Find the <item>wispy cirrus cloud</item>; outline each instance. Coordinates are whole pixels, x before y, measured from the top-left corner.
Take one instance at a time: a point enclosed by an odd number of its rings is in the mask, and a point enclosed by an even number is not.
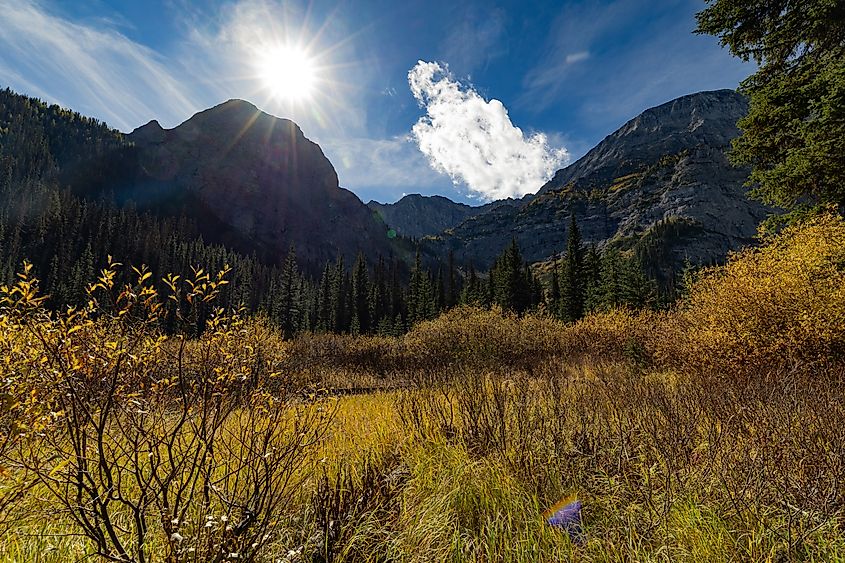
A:
[[[582,51],[568,54],[564,57],[564,64],[572,64],[586,60],[590,57],[589,51]]]
[[[472,88],[463,85],[452,76],[447,67],[435,62],[420,61],[409,71],[408,78],[412,93],[426,113],[413,127],[413,136],[434,169],[449,175],[455,183],[465,183],[472,192],[487,200],[519,196],[535,192],[569,158],[566,149],[551,147],[545,134],[537,133],[527,136],[511,122],[507,110],[498,99],[485,100]]]
[[[503,40],[507,30],[507,14],[503,9],[487,7],[483,10],[468,5],[463,7],[458,17],[452,22],[450,30],[441,45],[442,60],[448,61],[453,69],[463,75],[474,72],[507,52],[507,41]]]
[[[0,12],[4,16],[0,28],[0,67],[11,84],[41,95],[49,100],[68,105],[72,99],[77,110],[97,116],[122,129],[130,129],[151,119],[190,115],[198,106],[192,95],[177,78],[179,74],[172,63],[154,51],[129,39],[108,22],[99,22],[97,28],[72,22],[52,14],[36,0],[0,0]],[[22,69],[26,74],[26,79],[21,78]]]
[[[360,138],[330,139],[320,144],[324,151],[336,168],[342,187],[365,187],[374,198],[384,202],[394,201],[399,193],[416,191],[422,193],[439,193],[450,188],[451,181],[448,177],[433,170],[410,135],[382,139]]]
[[[752,66],[730,57],[713,38],[693,35],[694,13],[702,8],[699,0],[669,0],[658,4],[645,0],[612,0],[604,3],[572,3],[563,6],[550,26],[543,53],[524,75],[522,92],[516,102],[518,107],[536,114],[555,108],[565,99],[575,127],[583,129],[595,128],[605,134],[647,108],[686,94],[702,90],[734,87],[753,70]]]

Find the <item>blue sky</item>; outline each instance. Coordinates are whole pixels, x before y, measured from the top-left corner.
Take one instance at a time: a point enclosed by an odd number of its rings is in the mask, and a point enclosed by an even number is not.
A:
[[[693,35],[694,14],[705,5],[701,0],[509,1],[215,0],[0,0],[0,84],[93,115],[126,132],[154,118],[172,128],[196,112],[233,97],[247,99],[273,115],[294,119],[321,147],[336,167],[341,183],[365,200],[394,201],[406,193],[441,194],[470,203],[536,191],[553,171],[572,161],[640,111],[685,94],[707,89],[732,88],[755,69],[721,49],[714,38]],[[315,68],[316,82],[312,96],[296,101],[278,98],[262,75],[259,61],[277,45],[295,45],[308,52]]]

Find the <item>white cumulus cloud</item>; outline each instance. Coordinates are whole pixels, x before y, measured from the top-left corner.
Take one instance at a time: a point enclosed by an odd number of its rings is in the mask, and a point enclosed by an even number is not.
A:
[[[536,191],[570,158],[566,149],[550,147],[546,134],[537,133],[527,136],[511,122],[507,110],[499,100],[494,99],[487,101],[472,88],[462,84],[453,77],[446,66],[436,62],[419,61],[407,74],[411,92],[426,112],[413,127],[413,136],[432,167],[447,174],[455,184],[465,183],[471,192],[487,200],[522,196]]]

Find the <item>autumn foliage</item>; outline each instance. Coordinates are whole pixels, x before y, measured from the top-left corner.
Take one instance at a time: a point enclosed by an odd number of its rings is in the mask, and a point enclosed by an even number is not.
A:
[[[828,214],[769,237],[760,246],[732,255],[727,265],[702,271],[683,300],[665,312],[614,309],[567,324],[542,311],[525,315],[468,307],[456,308],[397,337],[309,335],[286,341],[268,321],[216,307],[215,300],[227,277],[196,270],[190,280],[168,275],[156,285],[147,269],[133,270],[131,283],[118,282],[121,265],[109,263],[89,288],[87,304],[59,312],[49,310],[28,265],[13,285],[0,289],[0,523],[6,538],[54,519],[83,539],[84,553],[120,562],[256,561],[403,560],[415,552],[453,560],[496,560],[495,554],[527,545],[518,560],[566,559],[580,548],[586,560],[647,559],[661,553],[703,560],[834,557],[845,549],[835,537],[842,518],[842,390],[845,343],[845,221]],[[573,490],[582,495],[587,512],[587,545],[574,547],[541,526],[540,509]],[[367,395],[346,402],[343,422],[334,421],[335,403],[325,393],[364,387]]]

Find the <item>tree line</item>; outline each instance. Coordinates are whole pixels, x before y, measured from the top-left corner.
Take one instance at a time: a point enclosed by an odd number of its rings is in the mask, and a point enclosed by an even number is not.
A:
[[[299,262],[293,246],[278,265],[204,241],[195,220],[186,216],[164,216],[102,198],[88,199],[61,186],[59,171],[73,166],[74,160],[102,153],[124,143],[122,136],[102,122],[4,90],[0,94],[0,283],[11,283],[25,260],[31,262],[53,309],[84,303],[87,286],[110,258],[126,264],[126,282],[131,279],[131,266],[147,265],[156,277],[172,272],[188,278],[199,265],[212,273],[230,267],[229,284],[222,289],[218,302],[222,307],[263,313],[281,328],[287,338],[305,332],[399,335],[420,321],[428,320],[457,305],[494,306],[519,313],[543,308],[562,319],[575,320],[589,311],[604,307],[653,305],[652,288],[637,264],[610,250],[602,254],[582,244],[574,216],[570,226],[569,246],[563,258],[555,261],[549,280],[525,262],[515,241],[505,248],[487,272],[478,272],[472,264],[458,264],[453,253],[442,259],[417,253],[411,265],[393,257],[360,256],[350,265],[341,257],[317,270]]]

